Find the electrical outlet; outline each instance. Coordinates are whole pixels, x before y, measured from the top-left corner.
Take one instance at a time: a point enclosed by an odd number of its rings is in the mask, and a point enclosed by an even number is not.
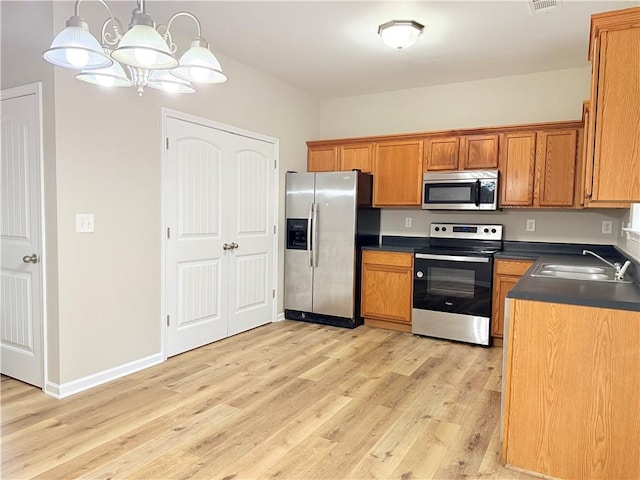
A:
[[[601,230],[602,234],[606,234],[608,235],[612,234],[612,221],[610,220],[603,220],[602,222],[602,226]]]
[[[406,217],[405,220],[405,227],[407,228],[411,228],[412,224],[412,218],[410,217]]]
[[[94,214],[76,214],[76,233],[94,233]]]
[[[526,231],[530,232],[534,232],[536,229],[536,220],[534,219],[527,219],[526,222]]]

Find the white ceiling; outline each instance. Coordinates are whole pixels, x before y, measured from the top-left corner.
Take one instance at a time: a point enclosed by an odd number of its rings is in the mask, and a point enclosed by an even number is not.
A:
[[[152,0],[146,2],[148,11],[156,22],[163,23],[177,10],[188,10],[195,14],[202,23],[204,37],[209,41],[212,51],[237,60],[319,98],[331,98],[529,73],[587,66],[589,23],[591,13],[640,5],[639,1],[561,1],[560,7],[546,14],[531,14],[526,0],[496,1],[420,1],[416,2],[326,1],[198,1],[165,2]],[[378,25],[393,19],[413,19],[425,25],[425,30],[415,45],[405,51],[396,51],[383,44],[377,33]],[[191,31],[192,27],[183,20],[184,25],[175,24],[175,30]],[[130,18],[120,18],[126,24]]]

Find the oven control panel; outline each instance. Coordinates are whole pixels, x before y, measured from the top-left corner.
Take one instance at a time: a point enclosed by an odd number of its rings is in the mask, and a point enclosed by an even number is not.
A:
[[[487,240],[502,240],[503,229],[503,225],[487,224],[464,224],[442,223],[431,223],[430,232],[430,237],[441,238],[474,239]]]

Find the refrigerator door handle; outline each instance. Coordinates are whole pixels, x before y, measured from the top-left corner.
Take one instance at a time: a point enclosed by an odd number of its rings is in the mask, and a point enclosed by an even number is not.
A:
[[[318,257],[317,253],[318,249],[318,203],[313,203],[312,228],[312,249],[311,253],[312,259],[312,266],[317,268],[318,264]]]
[[[314,205],[311,201],[309,204],[307,223],[306,247],[308,258],[308,266],[313,267],[312,249],[312,245],[311,232],[313,232],[313,227],[312,223],[313,215],[313,205]]]

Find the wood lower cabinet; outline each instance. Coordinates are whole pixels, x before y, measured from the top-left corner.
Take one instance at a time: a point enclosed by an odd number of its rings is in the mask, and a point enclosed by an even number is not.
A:
[[[534,262],[531,260],[496,259],[494,263],[493,293],[492,306],[492,336],[494,345],[499,346],[503,344],[504,322],[504,313],[505,300],[509,291],[510,291]]]
[[[409,332],[411,331],[412,294],[413,282],[413,253],[375,251],[363,250],[362,269],[361,300],[361,314],[365,320],[365,325]]]
[[[509,466],[541,474],[548,478],[583,479],[640,479],[640,312],[531,301],[511,300],[506,376],[503,445],[503,461]]]
[[[418,140],[381,142],[374,144],[374,158],[373,169],[374,181],[373,204],[377,207],[421,207],[422,177],[423,141]]]
[[[326,146],[322,147],[308,148],[307,169],[308,172],[314,172],[337,171],[338,163],[338,146]]]
[[[590,202],[618,202],[623,204],[640,200],[640,7],[596,14],[591,17],[590,58],[592,62],[592,83],[590,99],[591,112],[587,126],[587,175],[585,179],[585,193]]]

